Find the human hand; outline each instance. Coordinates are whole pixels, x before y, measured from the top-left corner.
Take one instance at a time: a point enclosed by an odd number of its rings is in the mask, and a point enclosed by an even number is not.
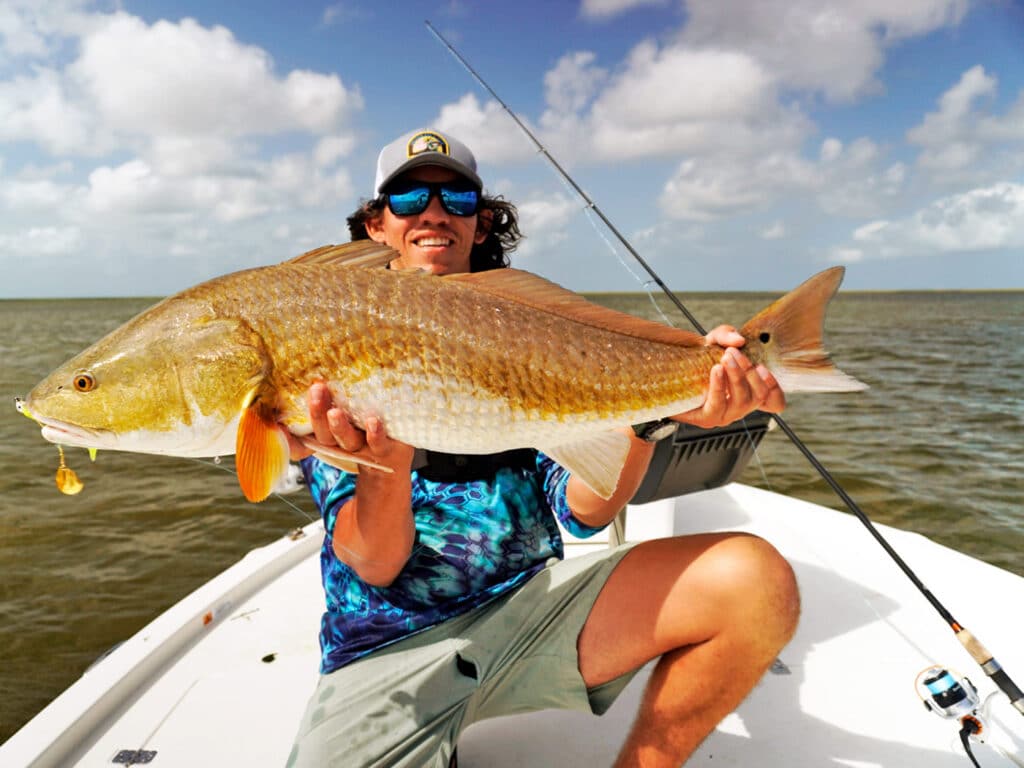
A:
[[[413,460],[414,447],[388,437],[381,419],[373,415],[366,419],[365,430],[352,423],[350,416],[344,409],[334,406],[330,391],[324,383],[318,382],[309,387],[308,398],[310,419],[313,430],[312,435],[303,441],[288,432],[291,459],[297,460],[311,455],[316,452],[317,445],[340,450],[346,454],[363,459],[392,471],[408,474]]]
[[[705,344],[726,347],[720,362],[711,369],[707,394],[702,405],[690,411],[671,417],[675,420],[704,428],[723,426],[739,419],[758,409],[773,413],[780,413],[785,407],[785,397],[776,379],[764,365],[755,365],[738,349],[745,344],[745,340],[733,326],[721,325],[711,330],[705,338]]]

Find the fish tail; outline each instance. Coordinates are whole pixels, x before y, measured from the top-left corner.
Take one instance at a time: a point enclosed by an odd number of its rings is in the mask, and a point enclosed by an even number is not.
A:
[[[865,384],[839,370],[833,363],[822,342],[825,311],[829,302],[838,289],[845,271],[844,267],[835,267],[817,274],[754,316],[739,331],[747,340],[746,352],[753,358],[764,362],[776,378],[784,392],[835,392],[858,391],[868,388]]]

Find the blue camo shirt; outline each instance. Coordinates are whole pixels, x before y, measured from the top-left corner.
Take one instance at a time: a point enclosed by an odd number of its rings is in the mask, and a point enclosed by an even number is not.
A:
[[[412,502],[416,531],[412,555],[399,576],[387,587],[370,586],[334,554],[332,537],[338,511],[354,494],[356,477],[310,457],[300,463],[314,500],[321,511],[326,532],[321,554],[321,566],[327,606],[321,622],[321,674],[326,674],[384,646],[431,627],[484,604],[528,581],[551,557],[563,558],[563,545],[555,517],[574,535],[585,539],[600,530],[582,524],[572,516],[564,496],[569,473],[544,454],[537,453],[536,468],[499,469],[493,478],[463,482],[439,482],[412,473]]]

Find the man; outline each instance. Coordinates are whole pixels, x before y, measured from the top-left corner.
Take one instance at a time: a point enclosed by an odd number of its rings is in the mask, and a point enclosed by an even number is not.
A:
[[[757,682],[795,629],[800,604],[792,570],[768,542],[744,534],[710,534],[649,541],[563,562],[555,518],[576,535],[589,535],[607,525],[635,493],[654,451],[649,439],[663,424],[622,429],[632,437],[629,454],[612,497],[605,500],[541,453],[519,451],[494,457],[429,457],[424,466],[413,447],[388,438],[379,419],[369,417],[361,431],[333,403],[325,384],[310,388],[310,411],[316,441],[366,456],[393,472],[365,469],[353,477],[306,457],[302,465],[328,529],[322,557],[327,606],[322,625],[323,674],[300,729],[290,765],[446,766],[460,731],[476,720],[511,712],[560,706],[603,713],[639,667],[660,656],[616,766],[679,766]],[[386,146],[379,155],[374,197],[349,219],[350,228],[398,251],[392,269],[422,269],[439,276],[508,265],[503,252],[481,267],[481,248],[513,245],[518,235],[513,206],[484,195],[473,155],[460,141],[436,131],[415,131]],[[705,404],[673,419],[705,427],[729,423],[757,409],[778,412],[785,400],[773,376],[738,352],[744,341],[734,329],[722,325],[707,340],[728,348],[712,372]],[[295,446],[295,457],[308,456],[309,450]]]

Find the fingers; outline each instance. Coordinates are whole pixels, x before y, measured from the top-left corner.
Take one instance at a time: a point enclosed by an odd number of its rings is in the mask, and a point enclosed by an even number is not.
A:
[[[313,451],[302,443],[298,438],[282,425],[279,424],[278,427],[284,435],[288,442],[289,448],[289,458],[293,461],[298,461],[312,455]]]
[[[775,413],[781,412],[785,406],[785,397],[776,379],[764,365],[754,366],[749,359],[734,347],[728,347],[723,354],[722,361],[711,369],[708,390],[703,404],[694,410],[676,416],[677,420],[704,428],[723,426],[742,418],[757,409]]]
[[[334,405],[330,389],[324,383],[315,383],[310,388],[308,395],[310,418],[316,442],[326,446],[338,446],[347,453],[358,454],[363,452],[377,461],[405,470],[412,462],[414,448],[389,437],[381,419],[375,416],[367,416],[364,429],[356,426],[345,409]],[[293,458],[301,458],[313,452],[302,444],[294,445],[290,438]]]
[[[717,364],[712,368],[709,379],[709,389],[703,405],[699,409],[701,422],[697,425],[709,427],[729,423],[725,420],[729,407],[729,381],[724,364]]]
[[[318,382],[311,386],[308,393],[309,411],[313,432],[317,442],[329,446],[335,442],[328,422],[327,413],[332,404],[330,392],[326,385]]]
[[[728,383],[727,399],[729,404],[724,417],[733,422],[757,409],[779,412],[785,408],[785,398],[777,380],[764,365],[754,366],[749,359],[735,348],[727,348],[722,357]]]
[[[768,388],[767,394],[759,406],[760,410],[772,413],[780,413],[786,408],[786,402],[785,395],[774,375],[763,365],[758,365],[757,370],[761,378],[765,383]]]
[[[366,433],[354,425],[350,419],[349,414],[341,408],[331,407],[326,413],[327,421],[332,441],[350,453],[355,453],[363,449],[367,445]]]
[[[309,414],[314,436],[317,442],[326,446],[337,445],[349,452],[355,452],[362,449],[367,444],[363,431],[354,426],[344,410],[335,406],[329,389],[324,383],[319,382],[312,384],[308,392]]]
[[[705,344],[710,345],[716,345],[724,347],[742,347],[746,342],[745,338],[731,325],[721,325],[712,329],[705,337]]]
[[[728,380],[730,406],[731,410],[748,412],[763,400],[767,393],[768,386],[762,381],[757,370],[746,356],[739,352],[734,348],[726,348],[722,359]]]
[[[785,396],[773,374],[763,365],[754,366],[747,357],[737,350],[747,342],[732,325],[720,325],[710,331],[705,338],[707,344],[721,346],[726,348],[722,358],[727,382],[725,391],[715,391],[716,385],[721,385],[721,380],[712,381],[704,414],[710,419],[724,419],[723,424],[739,419],[756,409],[777,413],[785,409]],[[722,407],[722,397],[727,401],[727,407]],[[716,376],[713,370],[712,377]]]

